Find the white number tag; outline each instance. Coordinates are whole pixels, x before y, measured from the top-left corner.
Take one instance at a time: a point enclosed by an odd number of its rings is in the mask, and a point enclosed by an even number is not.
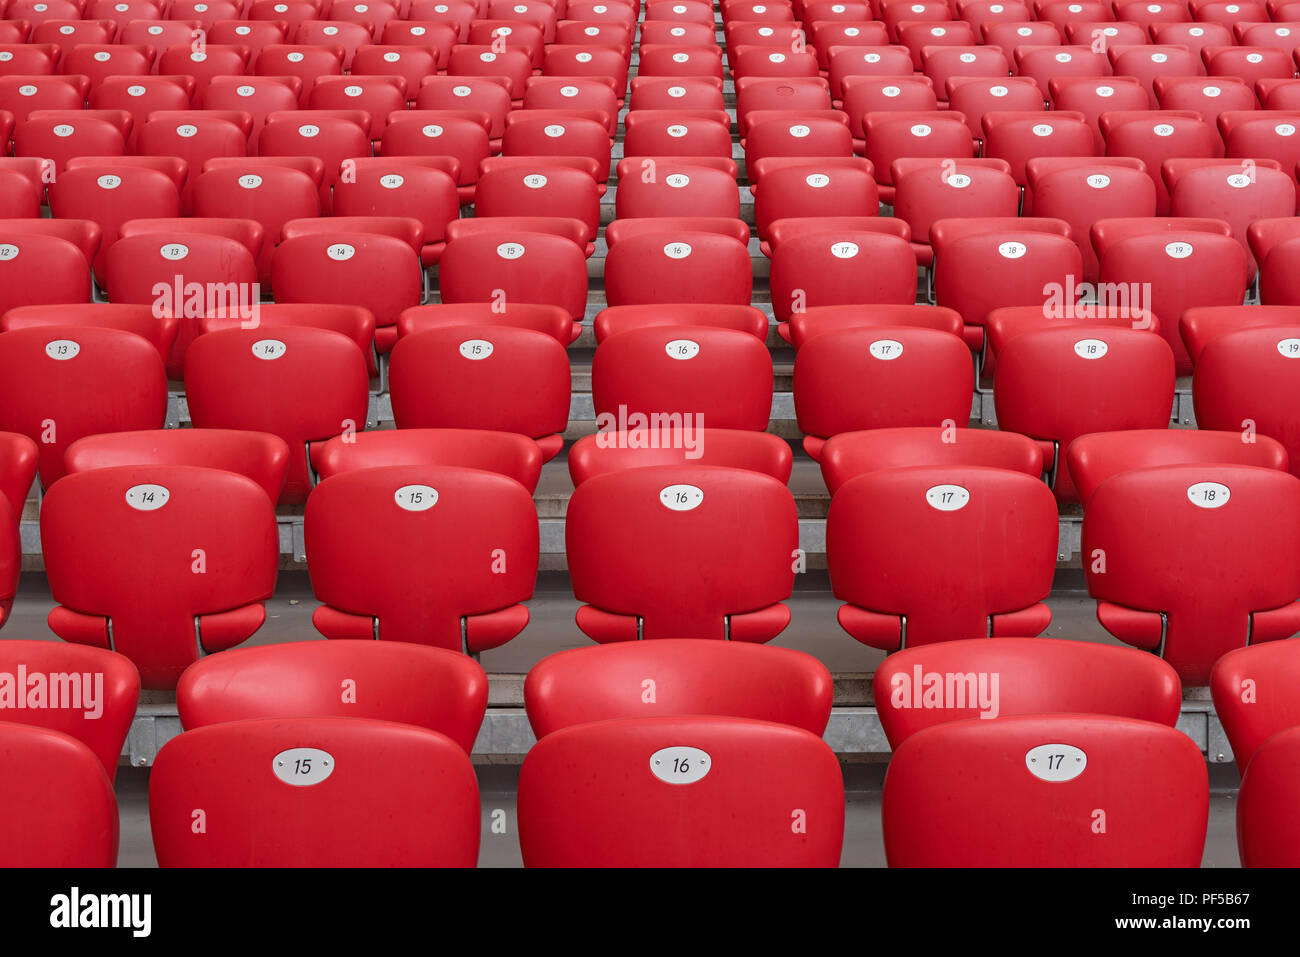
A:
[[[283,357],[287,351],[287,346],[283,341],[272,339],[262,339],[252,344],[252,354],[259,359],[270,361]]]
[[[1230,497],[1230,490],[1227,486],[1213,482],[1204,482],[1191,485],[1187,491],[1188,498],[1191,503],[1199,507],[1209,509],[1218,508],[1227,503]]]
[[[403,510],[414,512],[426,511],[436,505],[439,497],[437,490],[430,486],[418,484],[399,487],[394,494],[395,504]]]
[[[683,785],[697,782],[707,775],[711,767],[711,756],[706,752],[697,748],[685,746],[676,746],[658,750],[650,757],[650,770],[659,779],[670,784]]]
[[[970,494],[968,490],[958,485],[945,484],[932,487],[926,491],[926,500],[931,507],[941,511],[956,511],[964,507],[970,501]]]
[[[162,508],[167,502],[170,496],[169,490],[162,486],[153,484],[143,484],[132,487],[126,491],[125,500],[130,507],[142,511],[152,511]]]
[[[670,510],[679,511],[686,511],[694,509],[702,503],[703,493],[700,488],[685,484],[679,484],[666,487],[660,491],[661,503]]]
[[[1037,778],[1052,783],[1062,783],[1076,778],[1085,771],[1087,760],[1085,752],[1074,746],[1063,744],[1043,744],[1030,749],[1025,756],[1026,768]]]
[[[281,752],[273,758],[272,769],[276,777],[286,784],[293,786],[310,786],[319,784],[328,778],[334,771],[335,761],[328,752],[315,748],[292,748]]]
[[[475,361],[486,359],[492,355],[494,347],[490,341],[479,339],[471,339],[461,343],[459,347],[460,354],[467,359]]]

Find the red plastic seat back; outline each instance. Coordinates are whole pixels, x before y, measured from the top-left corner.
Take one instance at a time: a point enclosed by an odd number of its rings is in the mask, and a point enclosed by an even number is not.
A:
[[[682,229],[667,221],[662,231],[631,236],[609,248],[604,273],[608,305],[613,306],[673,302],[749,305],[752,294],[752,268],[747,246],[731,237]]]
[[[183,726],[188,730],[216,723],[265,718],[332,717],[368,718],[418,726],[447,735],[469,753],[484,717],[487,700],[487,677],[478,663],[461,654],[406,642],[344,641],[300,641],[238,650],[200,660],[186,670],[177,686],[177,704]]]
[[[162,428],[166,414],[167,384],[161,357],[153,345],[140,336],[117,329],[68,325],[18,329],[0,334],[0,430],[23,434],[38,443],[42,484],[48,487],[64,474],[63,454],[68,445],[80,437],[105,432]]]
[[[0,236],[0,314],[18,307],[42,304],[87,303],[91,297],[89,265],[81,251],[72,243],[56,236],[7,229]]]
[[[1052,286],[1061,287],[1082,274],[1082,257],[1077,244],[1065,236],[1016,229],[996,228],[983,233],[963,236],[949,243],[935,244],[934,293],[937,304],[951,307],[961,313],[972,338],[982,340],[982,328],[991,310],[1012,305],[1043,305]]]
[[[985,466],[1019,472],[1039,478],[1043,471],[1043,455],[1036,443],[1016,433],[985,429],[922,427],[902,427],[875,429],[840,433],[827,441],[819,455],[823,479],[832,495],[844,484],[859,475],[890,468],[932,465],[961,466]]]
[[[1285,448],[1277,441],[1262,435],[1253,435],[1248,442],[1241,432],[1217,431],[1206,429],[1147,429],[1093,433],[1081,436],[1071,443],[1066,459],[1069,470],[1085,507],[1096,487],[1113,475],[1134,469],[1179,464],[1211,463],[1244,465],[1283,470],[1287,468],[1288,458]]]
[[[839,433],[865,429],[913,426],[935,428],[965,426],[969,420],[974,374],[969,350],[958,335],[919,327],[885,326],[828,332],[808,340],[796,355],[794,370],[794,400],[800,430],[810,437],[804,447],[817,459],[824,440]]]
[[[784,484],[770,476],[740,469],[686,465],[638,468],[596,476],[580,484],[570,501],[565,526],[567,559],[576,597],[589,605],[578,610],[578,627],[599,642],[638,638],[726,638],[763,642],[777,635],[789,621],[789,610],[781,602],[792,593],[799,525],[793,497]]]
[[[1173,355],[1161,338],[1143,330],[1082,324],[1026,332],[1011,339],[999,351],[994,384],[994,397],[999,427],[1024,434],[1044,444],[1045,463],[1054,471],[1054,489],[1060,502],[1075,502],[1079,498],[1064,461],[1072,440],[1093,432],[1167,427],[1172,410],[1175,381]]]
[[[479,794],[473,766],[464,751],[444,734],[393,722],[334,717],[328,718],[279,718],[222,723],[192,730],[168,742],[157,756],[150,779],[150,821],[157,860],[162,867],[474,867],[478,857],[480,819]],[[194,809],[202,808],[209,822],[228,821],[231,833],[218,842],[194,827]]]
[[[58,730],[0,721],[0,757],[6,770],[6,786],[0,790],[0,857],[8,867],[43,868],[107,868],[116,867],[119,835],[118,810],[112,785],[99,758],[86,744]]]
[[[840,625],[860,642],[889,651],[932,642],[1003,635],[1036,635],[1047,627],[1051,613],[1041,603],[1051,589],[1059,533],[1056,505],[1049,490],[1036,478],[1002,469],[941,465],[875,471],[847,481],[834,495],[827,520],[827,558],[834,595],[848,603],[837,612]],[[1017,515],[1014,525],[1001,521],[1008,513]]]
[[[882,724],[893,750],[913,734],[933,725],[968,719],[989,720],[1016,715],[1055,713],[1106,714],[1176,726],[1182,703],[1181,683],[1173,669],[1159,658],[1135,650],[1066,639],[1008,637],[974,641],[954,641],[906,649],[889,656],[877,669],[872,684]]]
[[[743,468],[770,475],[783,483],[788,482],[792,467],[792,451],[786,441],[768,433],[711,427],[632,427],[620,429],[616,419],[599,427],[596,434],[580,438],[570,450],[568,457],[569,472],[575,486],[596,475],[625,469],[662,465],[705,465]]]
[[[26,681],[12,687],[22,704],[11,697],[0,711],[4,721],[44,728],[71,736],[90,748],[97,756],[110,781],[114,778],[125,740],[134,717],[139,694],[140,677],[133,664],[124,656],[105,650],[57,642],[28,640],[7,640],[0,643],[0,671],[11,676],[26,674]]]
[[[544,456],[551,459],[560,449],[570,410],[571,377],[566,349],[552,337],[536,330],[505,326],[466,325],[433,328],[401,337],[393,351],[390,368],[390,394],[397,428],[473,428],[516,432],[541,441]]]
[[[745,643],[664,639],[652,644],[630,642],[568,650],[548,656],[530,670],[525,686],[525,704],[534,733],[539,738],[566,727],[596,721],[678,715],[719,715],[768,721],[799,727],[818,735],[823,733],[830,715],[832,685],[830,673],[820,661],[801,651]]]
[[[1089,591],[1099,602],[1098,617],[1107,629],[1126,642],[1160,652],[1175,667],[1186,685],[1206,685],[1212,665],[1223,654],[1248,642],[1288,637],[1300,628],[1300,558],[1289,545],[1300,532],[1300,480],[1279,470],[1221,464],[1192,464],[1124,471],[1102,482],[1092,494],[1083,524],[1083,555],[1104,554],[1104,562],[1084,564]]]
[[[283,490],[290,455],[289,448],[282,438],[265,432],[192,428],[188,429],[157,429],[86,436],[70,445],[65,454],[67,472],[72,473],[119,466],[186,465],[220,469],[246,476],[258,484],[274,502]]]
[[[334,438],[315,448],[312,461],[314,469],[322,479],[344,472],[360,469],[401,465],[451,466],[481,469],[513,478],[531,492],[535,491],[543,461],[542,453],[536,442],[516,433],[469,429],[407,429],[363,432]]]
[[[185,380],[190,413],[195,428],[240,429],[278,434],[289,446],[289,473],[279,501],[287,505],[304,502],[311,485],[308,463],[309,443],[364,429],[369,397],[369,380],[365,357],[354,341],[334,330],[278,325],[273,328],[227,329],[206,333],[195,340],[185,361]]]
[[[1253,757],[1270,737],[1300,724],[1300,697],[1295,693],[1300,684],[1300,645],[1287,641],[1274,641],[1229,651],[1216,662],[1211,674],[1210,685],[1216,712],[1230,743],[1238,769],[1244,774]]]
[[[1187,309],[1195,307],[1242,305],[1249,282],[1249,257],[1239,241],[1230,237],[1189,230],[1180,234],[1150,234],[1130,237],[1108,245],[1100,257],[1100,279],[1102,283],[1117,283],[1140,289],[1143,283],[1149,284],[1150,308],[1161,321],[1160,333],[1173,350],[1178,375],[1186,375],[1192,371],[1191,360],[1178,332],[1178,322]]]
[[[993,721],[967,720],[924,729],[906,740],[894,754],[886,781],[882,810],[886,857],[891,867],[1198,867],[1202,856],[1208,817],[1208,777],[1203,756],[1189,737],[1173,728],[1123,717],[1096,715],[1022,715]]]
[[[211,653],[238,644],[257,630],[266,616],[262,603],[273,593],[279,557],[278,534],[273,506],[263,489],[251,480],[234,473],[200,467],[159,465],[97,469],[67,476],[48,490],[41,511],[41,532],[46,568],[56,606],[49,616],[49,627],[66,639],[118,650],[138,666],[143,688],[169,689],[202,648]]]
[[[575,243],[561,236],[521,231],[511,227],[495,235],[479,234],[451,240],[442,255],[439,267],[439,285],[442,301],[446,303],[486,302],[551,304],[562,307],[576,320],[580,320],[586,312],[587,286],[587,266],[583,250]]]
[[[840,860],[844,821],[843,780],[832,750],[819,737],[800,728],[739,718],[686,716],[602,721],[562,729],[546,736],[529,752],[521,772],[518,803],[521,847],[525,866],[630,867],[835,867]],[[580,780],[570,772],[574,761],[590,761],[595,773]]]
[[[389,349],[396,337],[393,328],[402,310],[420,303],[423,292],[419,256],[406,241],[387,235],[340,230],[285,239],[277,248],[272,265],[272,281],[278,303],[335,303],[364,307],[373,314],[377,328],[376,340],[381,352]]]
[[[260,297],[255,256],[246,246],[229,236],[169,229],[162,232],[125,236],[112,245],[105,261],[106,287],[110,300],[116,303],[150,303],[161,311],[180,318],[178,335],[166,362],[169,378],[183,379],[185,357],[199,330],[192,287],[202,290],[202,310],[232,305],[255,309]]]
[[[1300,832],[1294,810],[1300,789],[1300,727],[1291,727],[1276,734],[1259,748],[1242,781],[1237,812],[1238,849],[1242,865],[1246,867],[1300,867]]]
[[[853,304],[913,304],[916,299],[916,263],[910,244],[900,236],[851,228],[835,228],[827,224],[816,232],[795,236],[778,244],[773,238],[770,279],[773,310],[778,321],[787,321],[809,307]]]
[[[532,597],[539,555],[539,530],[531,494],[512,478],[479,470],[436,466],[395,466],[348,471],[324,480],[311,495],[306,510],[306,542],[315,593],[325,604],[312,619],[327,637],[350,637],[413,642],[475,653],[503,644],[515,636],[528,621],[528,612],[520,603]],[[436,589],[424,585],[436,580]]]
[[[606,338],[597,349],[592,366],[592,397],[598,420],[612,423],[622,419],[637,428],[635,416],[651,427],[670,420],[677,424],[696,422],[706,427],[765,430],[770,419],[772,395],[772,358],[765,344],[748,333],[732,329],[682,325],[630,329]]]
[[[1283,325],[1254,327],[1226,333],[1209,340],[1201,350],[1193,380],[1193,401],[1198,424],[1203,428],[1270,436],[1286,448],[1291,474],[1300,476],[1300,416],[1296,415],[1298,396],[1292,364],[1300,346],[1300,325]]]

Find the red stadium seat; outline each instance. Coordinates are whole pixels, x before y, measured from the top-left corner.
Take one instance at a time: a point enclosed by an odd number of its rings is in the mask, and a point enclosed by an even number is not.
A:
[[[389,351],[396,340],[395,324],[401,311],[420,302],[422,295],[422,273],[418,255],[406,241],[378,233],[341,230],[337,232],[327,231],[285,239],[276,251],[272,266],[272,282],[278,302],[295,303],[323,302],[358,306],[371,310],[376,324],[376,345],[381,353]]]
[[[0,527],[0,627],[8,619],[18,587],[22,560],[22,548],[19,532],[19,525],[26,500],[36,474],[38,455],[36,443],[28,436],[7,432],[0,432]]]
[[[1130,156],[1142,160],[1148,170],[1154,173],[1165,159],[1170,157],[1189,158],[1222,156],[1222,144],[1214,128],[1196,112],[1176,110],[1142,111],[1116,110],[1103,114],[1099,119],[1100,130],[1106,143],[1106,156]],[[1169,196],[1162,180],[1153,176],[1157,190],[1157,215],[1168,215]]]
[[[256,303],[257,270],[255,259],[256,252],[235,239],[212,232],[192,232],[183,228],[184,220],[176,220],[173,228],[125,236],[110,248],[105,265],[106,289],[111,302],[153,304],[155,308],[181,319],[179,334],[167,361],[168,377],[182,379],[185,355],[197,332],[198,322],[193,307],[193,284],[197,284],[203,303],[236,301],[251,309]]]
[[[605,262],[604,275],[607,300],[610,306],[671,302],[749,305],[752,293],[752,278],[749,255],[746,245],[728,236],[691,230],[673,219],[650,220],[664,225],[660,228],[628,237],[610,246]]]
[[[1243,302],[1249,281],[1247,255],[1241,244],[1230,237],[1195,230],[1192,219],[1174,219],[1173,223],[1188,222],[1187,231],[1135,233],[1105,244],[1104,248],[1093,239],[1099,251],[1100,279],[1103,285],[1145,283],[1151,298],[1149,307],[1161,321],[1160,331],[1173,351],[1178,376],[1191,373],[1191,360],[1178,333],[1178,321],[1188,308],[1210,306],[1237,306]],[[1094,226],[1094,238],[1107,220]],[[1140,227],[1142,220],[1137,220],[1132,226]]]
[[[589,157],[597,162],[595,179],[602,184],[609,178],[611,139],[607,132],[604,113],[531,109],[513,111],[507,118],[502,144],[502,156],[576,156]]]
[[[1292,345],[1300,334],[1294,321],[1274,326],[1256,326],[1225,331],[1205,341],[1199,352],[1193,384],[1193,400],[1199,427],[1235,432],[1240,435],[1265,435],[1277,440],[1286,448],[1292,475],[1300,471],[1300,423],[1297,419],[1291,361],[1300,351]]]
[[[13,156],[18,157],[38,157],[53,161],[55,173],[62,173],[71,158],[79,156],[120,156],[124,154],[131,124],[130,114],[113,110],[37,110],[30,113],[26,121],[13,126],[10,120],[5,128],[13,128]]]
[[[1047,86],[1054,108],[1083,113],[1094,135],[1094,148],[1091,153],[1105,156],[1105,142],[1100,127],[1100,116],[1104,113],[1120,110],[1144,110],[1150,108],[1151,102],[1147,91],[1135,77],[1121,76],[1111,77],[1064,76],[1051,78]],[[1158,87],[1166,78],[1158,77],[1155,82]],[[1196,78],[1185,78],[1189,83]]]
[[[130,660],[109,650],[49,641],[7,640],[0,644],[0,669],[9,676],[26,674],[28,684],[11,685],[11,694],[15,688],[20,704],[11,697],[4,708],[5,726],[28,725],[67,735],[82,743],[96,754],[111,783],[115,776],[139,697],[139,675]],[[30,693],[44,697],[37,684],[38,676],[46,681],[44,706],[30,707]]]
[[[974,380],[970,352],[958,336],[932,329],[898,326],[848,328],[819,335],[805,342],[795,357],[793,391],[799,429],[805,433],[804,449],[817,460],[827,439],[840,433],[876,428],[965,426],[969,420]]]
[[[1166,726],[1115,715],[1015,715],[995,721],[965,720],[924,729],[904,741],[892,758],[882,806],[886,858],[891,867],[1197,867],[1202,857],[1208,817],[1208,776],[1203,756],[1188,735]],[[972,830],[972,819],[983,823]]]
[[[581,220],[586,228],[585,243],[588,256],[593,251],[600,218],[600,194],[596,181],[584,171],[563,165],[548,163],[545,158],[539,158],[531,173],[526,168],[500,167],[481,173],[476,191],[474,208],[476,217],[518,216],[567,217]]]
[[[1288,459],[1286,451],[1280,443],[1265,436],[1254,436],[1247,442],[1239,432],[1219,432],[1206,429],[1152,429],[1102,432],[1081,436],[1071,444],[1066,458],[1069,470],[1085,506],[1098,486],[1106,479],[1121,472],[1158,466],[1190,464],[1232,464],[1286,470]]]
[[[160,54],[158,67],[161,74],[187,77],[192,81],[195,105],[207,106],[206,94],[212,82],[219,77],[243,76],[248,72],[249,48],[241,42],[233,45],[220,45],[215,42],[204,45],[203,50],[195,50],[190,43],[169,47]]]
[[[1216,661],[1211,674],[1210,685],[1216,713],[1229,740],[1239,771],[1244,775],[1248,766],[1264,744],[1275,736],[1300,724],[1300,700],[1294,692],[1300,679],[1299,645],[1286,641],[1274,641],[1229,651]]]
[[[616,217],[620,219],[677,216],[710,216],[740,219],[740,203],[735,178],[723,170],[698,163],[692,158],[685,159],[628,157],[619,161],[617,169],[618,187],[615,196]]]
[[[748,164],[767,157],[788,156],[826,157],[853,155],[852,135],[845,114],[833,112],[810,112],[779,110],[754,110],[747,115],[746,160]]]
[[[463,655],[408,642],[343,641],[302,641],[238,650],[201,660],[186,670],[177,686],[177,703],[183,726],[188,730],[219,723],[268,718],[336,717],[375,719],[413,725],[444,734],[456,741],[467,754],[471,750],[484,716],[487,700],[487,679],[480,666]]]
[[[1047,156],[1066,156],[1073,157],[1091,155],[1094,138],[1084,114],[1058,109],[1046,114],[1040,111],[993,111],[985,114],[983,120],[984,133],[983,156],[1006,160],[1018,185],[1025,185],[1025,165],[1036,158]]]
[[[685,716],[640,718],[585,723],[551,732],[535,745],[526,758],[519,784],[520,843],[526,867],[702,867],[835,867],[840,859],[844,821],[843,780],[833,752],[818,736],[798,727],[739,718]],[[575,760],[593,760],[600,771],[580,784],[568,770]]]
[[[581,335],[582,325],[560,307],[525,303],[508,303],[501,309],[490,303],[471,303],[454,304],[440,303],[408,308],[398,318],[398,337],[427,329],[459,325],[499,325],[532,329],[549,335],[562,345],[568,346]]]
[[[827,518],[827,559],[834,596],[846,602],[837,613],[840,625],[859,642],[888,651],[948,640],[1013,635],[1036,635],[1047,628],[1052,614],[1042,602],[1050,593],[1058,539],[1058,516],[1052,495],[1038,478],[997,468],[939,465],[876,471],[853,478],[837,489]],[[1012,511],[1018,518],[1012,526],[993,519]]]
[[[287,444],[277,436],[261,432],[209,429],[152,429],[90,435],[73,442],[64,454],[68,474],[96,469],[125,466],[183,465],[219,469],[243,475],[258,484],[274,502],[279,496],[284,485],[290,454]]]
[[[111,782],[94,750],[63,731],[0,721],[0,748],[10,780],[0,794],[0,854],[7,866],[39,868],[107,868],[116,866],[119,836],[118,809]]]
[[[920,266],[933,265],[933,250],[930,244],[930,227],[937,219],[953,217],[1014,217],[1019,214],[1021,199],[1019,189],[1005,160],[987,159],[902,158],[894,160],[890,174],[894,184],[893,213],[910,227],[913,250]]]
[[[0,403],[0,429],[25,435],[38,443],[42,484],[48,487],[64,474],[63,451],[79,437],[98,433],[162,427],[166,411],[166,379],[161,356],[153,344],[136,334],[119,329],[67,324],[16,329],[0,334],[0,366],[3,370],[4,401]]]
[[[624,643],[567,650],[549,656],[531,669],[525,684],[525,701],[529,719],[538,738],[574,725],[615,719],[686,715],[714,715],[754,719],[799,727],[815,734],[823,734],[831,711],[831,675],[824,665],[810,655],[795,650],[738,643],[664,639],[653,644]]]
[[[843,304],[912,304],[916,297],[915,260],[910,244],[901,236],[859,228],[838,228],[830,221],[813,218],[806,222],[816,230],[773,244],[770,281],[773,310],[778,321],[787,321],[807,308]],[[782,220],[777,225],[800,220]]]
[[[1186,685],[1208,684],[1212,665],[1223,653],[1248,644],[1289,637],[1300,629],[1300,564],[1286,545],[1300,529],[1300,480],[1279,470],[1224,464],[1188,464],[1124,471],[1101,483],[1092,494],[1083,523],[1084,570],[1101,625],[1124,642],[1158,654],[1173,665]],[[1231,566],[1232,575],[1221,575],[1219,569]]]
[[[1098,258],[1090,239],[1090,231],[1093,224],[1100,220],[1118,217],[1154,217],[1156,206],[1156,187],[1148,173],[1138,167],[1141,162],[1116,158],[1080,158],[1045,157],[1030,159],[1026,167],[1028,188],[1032,195],[1033,215],[1065,221],[1082,257],[1081,282],[1095,283],[1100,275]]]
[[[266,432],[283,437],[290,450],[288,475],[279,500],[286,505],[304,502],[311,485],[309,462],[313,442],[322,442],[341,433],[364,429],[369,389],[365,355],[346,336],[333,330],[276,324],[265,328],[231,328],[207,332],[196,339],[185,357],[185,381],[191,417],[196,428],[237,429]]]
[[[1295,867],[1300,860],[1300,839],[1291,810],[1300,791],[1300,781],[1296,775],[1297,757],[1300,753],[1300,727],[1292,727],[1279,732],[1259,747],[1243,778],[1237,811],[1237,827],[1239,854],[1243,867]]]
[[[170,740],[158,754],[150,779],[150,822],[157,861],[161,867],[335,867],[342,866],[473,867],[479,850],[479,794],[473,766],[460,746],[446,735],[405,724],[361,718],[295,718],[249,720],[208,725]],[[193,828],[195,807],[215,820],[230,822],[231,833],[218,842]],[[247,775],[249,766],[270,768],[271,774]]]
[[[1225,111],[1218,116],[1219,129],[1222,134],[1227,156],[1237,158],[1270,159],[1276,161],[1284,171],[1294,179],[1300,156],[1300,111]]]
[[[463,429],[392,429],[357,433],[349,436],[339,436],[321,445],[313,457],[313,466],[322,479],[348,471],[389,466],[451,466],[483,470],[507,476],[517,481],[531,493],[535,491],[543,461],[537,442],[516,433]]]
[[[1044,305],[1053,285],[1064,288],[1070,278],[1082,274],[1082,260],[1078,248],[1069,237],[1069,224],[1053,219],[976,218],[936,220],[929,234],[934,251],[934,299],[937,304],[958,310],[965,324],[963,336],[976,353],[985,341],[983,326],[991,309],[1013,305]]]
[[[661,110],[639,110],[628,113],[624,123],[626,132],[624,142],[625,154],[629,156],[668,156],[679,158],[698,156],[730,158],[733,152],[728,115],[723,111],[667,109]]]
[[[473,111],[429,110],[414,110],[391,115],[383,139],[381,152],[384,157],[451,157],[458,163],[457,183],[462,205],[472,201],[481,163],[490,153],[489,133],[492,122],[489,114]],[[362,152],[350,154],[355,157],[367,155]]]
[[[595,435],[584,436],[575,443],[568,456],[569,473],[575,486],[597,475],[620,470],[661,465],[712,465],[745,469],[769,475],[781,482],[788,482],[792,467],[792,453],[789,444],[769,433],[709,427],[705,429],[686,424],[679,428],[669,425],[631,425],[632,416],[624,415],[630,427],[620,429],[616,416],[610,422],[608,414]]]
[[[630,110],[649,109],[670,109],[678,107],[693,109],[721,110],[725,108],[721,81],[713,77],[638,77],[631,80],[631,95],[628,104]],[[654,24],[642,24],[643,32]],[[711,33],[712,28],[704,27]]]
[[[812,307],[792,316],[789,321],[778,324],[777,331],[780,337],[798,348],[815,336],[848,328],[894,326],[914,326],[944,331],[961,336],[962,326],[960,315],[947,308],[914,304],[888,305],[870,304]]]
[[[674,303],[605,307],[594,317],[592,328],[597,344],[619,332],[650,327],[688,325],[724,328],[749,333],[761,342],[767,342],[770,322],[760,309],[747,305],[721,305],[678,302]]]
[[[532,597],[538,562],[539,532],[531,494],[512,478],[475,469],[416,465],[352,470],[325,479],[312,493],[306,509],[306,545],[316,597],[325,603],[313,615],[314,625],[327,637],[414,642],[474,654],[505,644],[528,624],[528,609],[520,603]],[[439,581],[437,590],[419,587],[427,581]],[[360,566],[356,556],[368,556]]]
[[[508,224],[498,232],[482,232],[451,239],[441,257],[439,267],[439,288],[443,303],[493,302],[503,307],[516,302],[554,305],[563,308],[576,321],[580,321],[586,311],[587,271],[582,248],[574,242],[560,236],[511,228]]]
[[[1058,501],[1075,502],[1079,498],[1064,461],[1072,440],[1092,432],[1163,427],[1169,424],[1174,395],[1173,356],[1165,342],[1148,330],[1081,324],[1023,333],[1006,342],[999,351],[994,384],[994,397],[999,427],[1027,435],[1040,443]]]
[[[244,112],[252,119],[252,128],[248,139],[250,153],[260,148],[260,135],[268,116],[275,112],[298,109],[301,82],[298,77],[288,76],[214,76],[208,86],[202,102],[207,109]]]
[[[502,325],[442,326],[402,336],[394,347],[390,367],[390,388],[394,417],[398,428],[468,428],[516,432],[537,440],[546,460],[559,452],[569,415],[571,380],[565,347],[544,332]]]
[[[1040,478],[1043,472],[1043,457],[1039,447],[1025,436],[995,430],[952,427],[904,427],[866,430],[838,434],[827,441],[820,455],[821,473],[828,489],[833,494],[848,481],[866,473],[884,469],[930,465],[959,466],[984,466],[1014,471]]]
[[[786,486],[771,476],[733,468],[685,465],[637,468],[595,476],[580,484],[569,502],[565,525],[567,560],[576,598],[586,604],[577,611],[577,627],[598,642],[677,637],[767,642],[789,624],[790,610],[781,602],[791,594],[798,543],[798,524],[794,500]]]
[[[975,641],[953,641],[904,650],[888,657],[875,672],[873,684],[882,724],[894,751],[914,733],[935,725],[970,719],[994,719],[1008,716],[1059,713],[1113,715],[1174,727],[1179,717],[1182,698],[1181,683],[1169,664],[1134,650],[1081,641],[1009,637]]]
[[[226,166],[196,173],[193,191],[193,204],[195,217],[233,216],[254,221],[263,228],[263,241],[257,260],[259,281],[269,284],[272,260],[282,229],[287,222],[300,218],[318,216],[320,211],[318,186],[307,173],[287,167],[255,166]]]
[[[599,422],[639,416],[654,425],[671,421],[676,428],[693,421],[709,427],[763,431],[769,423],[772,399],[772,361],[764,342],[747,333],[733,329],[688,325],[658,325],[622,331],[603,340],[596,351],[591,370],[592,399]]]
[[[231,472],[187,466],[142,466],[97,469],[67,476],[47,491],[41,514],[41,536],[47,573],[57,606],[49,613],[49,627],[66,640],[115,649],[135,662],[144,688],[172,689],[183,670],[203,652],[213,653],[241,643],[260,627],[265,617],[263,602],[273,594],[279,548],[272,500],[253,481]],[[210,507],[215,495],[224,503],[219,511]]]
[[[975,149],[965,117],[951,111],[925,112],[900,112],[873,112],[864,116],[865,154],[875,168],[877,181],[881,186],[881,202],[891,203],[894,195],[892,173],[893,164],[897,159],[931,157],[959,161],[973,157]]]
[[[67,239],[37,231],[25,232],[10,225],[0,237],[0,315],[16,307],[50,303],[85,303],[90,301],[90,283],[89,264],[81,250]],[[9,224],[21,224],[22,220],[8,220]]]
[[[946,109],[964,114],[973,139],[980,139],[983,134],[982,117],[990,111],[1009,110],[1027,111],[1044,109],[1044,96],[1034,79],[1023,77],[983,77],[957,76],[949,79],[940,93],[946,100]],[[1100,144],[1099,133],[1096,140]]]
[[[255,72],[257,76],[278,77],[293,76],[301,81],[300,107],[305,107],[311,88],[318,77],[328,75],[341,75],[343,71],[344,49],[340,46],[316,46],[304,44],[267,44],[258,56]]]
[[[788,165],[772,170],[765,178],[764,190],[755,194],[754,213],[757,231],[761,240],[766,240],[769,226],[773,221],[785,218],[827,216],[873,216],[878,214],[879,206],[876,183],[865,163],[855,168],[824,167],[815,157],[803,163]]]

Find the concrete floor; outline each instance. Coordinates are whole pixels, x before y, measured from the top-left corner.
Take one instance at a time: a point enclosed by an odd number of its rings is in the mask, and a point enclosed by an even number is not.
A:
[[[839,629],[834,616],[839,603],[831,595],[824,571],[803,575],[790,603],[794,624],[772,644],[799,649],[819,657],[835,674],[872,672],[884,655],[852,640]],[[590,643],[572,623],[577,604],[562,573],[543,573],[535,598],[529,604],[532,622],[520,638],[482,656],[482,665],[491,674],[522,674],[548,654]],[[884,764],[845,763],[846,821],[842,866],[877,867],[885,865],[880,820]],[[522,865],[514,821],[518,765],[478,765],[484,822],[479,866],[509,867]],[[316,604],[305,572],[284,572],[274,598],[267,603],[268,622],[247,644],[256,645],[298,640],[322,640],[311,624],[311,614]],[[121,817],[120,867],[156,867],[147,814],[148,769],[119,768],[116,787]],[[1237,867],[1235,808],[1237,780],[1235,765],[1210,765],[1211,789],[1210,817],[1203,863],[1204,867]],[[1050,636],[1118,644],[1095,620],[1094,603],[1084,592],[1062,589],[1048,599],[1054,615]],[[44,620],[53,604],[43,574],[26,573],[3,638],[56,638]],[[508,823],[507,834],[493,834],[490,825],[492,812],[504,808]],[[1058,576],[1069,581],[1067,571]]]

